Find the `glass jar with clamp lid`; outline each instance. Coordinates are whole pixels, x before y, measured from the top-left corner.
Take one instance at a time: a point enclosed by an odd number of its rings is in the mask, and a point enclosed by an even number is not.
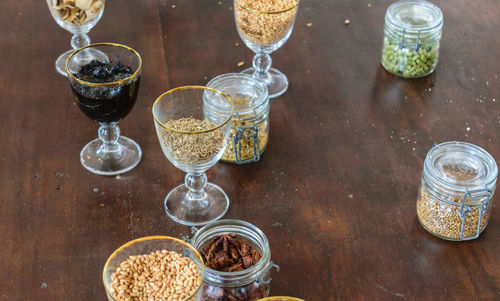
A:
[[[248,75],[239,73],[230,73],[217,76],[208,82],[207,86],[222,92],[230,97],[234,106],[232,125],[229,142],[225,152],[221,159],[223,161],[241,164],[255,162],[259,161],[262,154],[266,148],[269,138],[269,111],[270,107],[268,91],[266,85],[262,82]],[[216,122],[224,112],[230,109],[226,104],[218,103],[212,99],[206,98],[203,103],[205,116],[209,121]]]
[[[417,201],[417,215],[420,222],[427,231],[443,239],[456,241],[476,239],[486,227],[489,220],[498,173],[498,168],[492,156],[483,149],[473,144],[453,141],[435,145],[428,153],[424,162],[421,184]]]
[[[386,70],[398,76],[406,78],[416,78],[425,76],[432,73],[435,69],[438,62],[439,49],[443,23],[443,16],[441,10],[435,5],[429,2],[421,0],[405,0],[396,2],[389,6],[385,16],[384,37],[381,63]]]

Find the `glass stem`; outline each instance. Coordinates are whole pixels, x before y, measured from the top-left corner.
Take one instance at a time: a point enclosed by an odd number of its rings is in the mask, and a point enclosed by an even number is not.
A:
[[[116,158],[120,158],[123,152],[121,146],[118,142],[120,135],[120,130],[116,122],[112,123],[102,123],[98,131],[98,136],[102,143],[97,153],[102,159]]]
[[[265,79],[269,77],[269,72],[268,72],[271,66],[272,62],[272,60],[269,54],[265,53],[256,53],[256,54],[253,59],[254,77],[258,79]]]
[[[185,185],[189,190],[189,191],[187,196],[189,200],[193,201],[197,201],[203,200],[207,197],[204,189],[207,183],[207,175],[203,172],[201,173],[187,173],[185,177]]]
[[[79,34],[74,34],[71,40],[71,45],[74,50],[75,48],[75,50],[88,45],[90,44],[90,39],[87,33],[77,33]]]

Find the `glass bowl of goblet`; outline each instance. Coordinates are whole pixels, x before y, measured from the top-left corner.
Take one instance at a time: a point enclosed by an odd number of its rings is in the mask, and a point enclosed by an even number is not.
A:
[[[103,175],[117,175],[131,170],[140,162],[142,155],[141,149],[137,143],[131,139],[120,135],[120,130],[117,123],[129,114],[135,104],[139,90],[142,60],[138,52],[128,46],[112,43],[99,43],[85,46],[72,53],[67,60],[66,67],[69,81],[78,106],[87,117],[100,124],[98,132],[98,138],[91,141],[81,150],[80,159],[83,166],[92,173]],[[86,50],[93,50],[105,54],[107,59],[101,61],[81,59],[79,55],[86,56]]]
[[[153,257],[161,256],[158,252],[165,254],[167,252],[175,252],[182,256],[190,259],[196,266],[197,273],[190,275],[184,270],[177,270],[178,275],[174,275],[176,281],[178,276],[187,279],[191,278],[191,284],[189,292],[184,291],[177,295],[168,295],[156,296],[156,298],[150,297],[155,300],[167,300],[191,301],[200,300],[202,292],[200,288],[203,282],[204,272],[205,267],[201,256],[196,249],[187,243],[179,239],[167,236],[149,236],[133,240],[123,245],[113,252],[106,262],[103,271],[103,281],[107,296],[109,301],[132,300],[136,300],[130,293],[138,294],[135,298],[144,297],[140,300],[146,300],[149,290],[143,288],[137,289],[144,281],[140,282],[140,277],[152,277],[148,283],[158,282],[152,274],[157,272],[154,265],[145,269],[132,271],[138,274],[137,277],[125,277],[118,279],[116,273],[128,273],[122,270],[123,262],[132,256],[149,255],[154,252]],[[129,292],[120,293],[117,288],[123,283],[118,284],[120,280],[125,281]],[[162,282],[155,285],[165,286],[164,292],[169,290],[170,283],[167,276]],[[181,294],[187,295],[184,298],[180,297]],[[163,257],[162,262],[167,258]],[[160,290],[164,287],[157,287]],[[170,273],[175,273],[171,269]],[[127,299],[128,295],[132,298]],[[180,290],[181,286],[176,289]]]
[[[241,38],[248,47],[255,53],[253,60],[253,67],[247,69],[241,72],[249,74],[262,81],[267,85],[270,98],[274,98],[283,94],[288,89],[288,79],[283,73],[276,69],[271,67],[272,62],[270,54],[279,48],[287,41],[291,34],[295,21],[299,3],[299,0],[285,0],[273,1],[251,0],[234,0],[234,11],[236,27]]]
[[[164,154],[173,165],[186,173],[184,184],[180,185],[169,192],[165,199],[164,204],[166,212],[173,220],[179,223],[192,226],[203,225],[220,218],[225,214],[229,206],[229,199],[223,190],[218,186],[212,183],[208,183],[205,171],[217,163],[222,156],[228,143],[233,112],[231,100],[223,93],[211,88],[200,86],[186,86],[173,89],[161,95],[155,102],[153,106],[153,112],[156,131]],[[220,118],[208,120],[205,116],[205,111],[203,106],[204,98],[210,98],[215,103],[229,105],[232,109],[220,113]]]
[[[73,34],[71,41],[72,49],[65,52],[59,56],[55,63],[56,69],[61,75],[66,76],[65,64],[68,57],[73,51],[90,44],[90,40],[88,33],[99,21],[103,15],[105,0],[46,0],[51,14],[54,19],[59,26]],[[101,60],[105,59],[104,54],[90,49],[85,52],[85,58],[82,54],[79,59],[84,59],[88,61],[94,59]]]

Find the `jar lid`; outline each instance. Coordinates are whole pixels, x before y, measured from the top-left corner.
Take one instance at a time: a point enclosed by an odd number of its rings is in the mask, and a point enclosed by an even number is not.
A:
[[[207,86],[222,92],[229,96],[233,102],[234,110],[233,115],[238,118],[248,115],[257,117],[267,112],[269,105],[269,99],[267,86],[262,82],[250,75],[239,73],[229,73],[220,75],[212,79],[208,82]],[[226,112],[231,110],[231,106],[217,98],[205,98],[203,102],[218,111]]]
[[[427,1],[421,0],[405,0],[396,2],[389,6],[386,15],[386,22],[395,26],[396,27],[404,29],[407,31],[414,32],[429,31],[436,28],[440,28],[443,23],[443,16],[441,10],[435,5]]]
[[[451,191],[462,193],[483,189],[492,189],[495,185],[498,173],[498,169],[495,161],[491,155],[483,149],[475,145],[464,142],[453,141],[451,142],[445,142],[435,146],[428,152],[424,164],[424,174],[427,174],[429,179],[441,187]]]

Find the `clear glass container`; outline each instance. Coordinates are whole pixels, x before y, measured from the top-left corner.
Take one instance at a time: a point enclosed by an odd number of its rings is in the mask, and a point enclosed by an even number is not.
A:
[[[262,82],[249,75],[238,73],[230,73],[218,76],[209,81],[207,86],[222,92],[229,96],[233,103],[234,107],[232,123],[230,135],[230,141],[221,159],[223,161],[241,164],[255,162],[259,161],[262,154],[267,146],[269,138],[269,112],[270,108],[268,91],[266,85]],[[215,123],[223,118],[231,108],[227,103],[221,103],[215,98],[204,98],[204,112],[207,119]]]
[[[229,207],[229,199],[226,194],[218,185],[208,182],[205,172],[219,161],[229,143],[229,136],[233,114],[231,99],[218,90],[202,86],[184,86],[169,90],[158,97],[152,108],[156,132],[162,149],[166,157],[173,165],[186,173],[184,183],[171,190],[164,200],[165,212],[175,221],[188,226],[204,225],[220,218],[226,213]],[[205,117],[204,100],[211,99],[212,102],[222,104],[228,107],[227,111],[221,112],[218,120],[209,120]]]
[[[120,247],[111,254],[105,264],[102,275],[107,297],[109,301],[119,301],[115,296],[113,289],[113,276],[122,262],[132,256],[148,254],[159,250],[174,251],[194,261],[198,269],[198,278],[203,280],[205,267],[201,255],[190,245],[184,241],[172,237],[164,236],[150,236],[133,240]],[[183,301],[197,301],[201,300],[201,288],[202,284],[200,284],[190,296],[186,297]]]
[[[78,107],[87,117],[100,124],[98,132],[98,138],[89,142],[80,152],[80,161],[85,168],[94,174],[109,176],[121,174],[130,171],[138,165],[142,157],[142,151],[139,145],[133,140],[122,135],[118,123],[130,113],[136,102],[141,80],[142,60],[138,52],[127,46],[114,43],[96,43],[81,48],[69,55],[66,64],[67,76]],[[118,79],[111,77],[106,82],[100,82],[81,74],[82,68],[88,68],[94,57],[87,55],[91,53],[99,53],[103,55],[103,59],[98,61],[102,64],[107,64],[114,66],[124,65],[130,68],[131,74],[124,78]]]
[[[492,156],[481,148],[469,143],[452,141],[440,144],[433,147],[428,153],[424,162],[421,184],[417,201],[417,215],[420,222],[425,229],[436,236],[443,239],[456,241],[476,239],[485,228],[486,228],[490,215],[498,172],[498,168]]]
[[[404,0],[393,3],[388,9],[385,16],[384,37],[381,62],[384,68],[389,72],[401,77],[408,78],[416,78],[425,76],[431,74],[435,69],[438,62],[439,51],[443,22],[443,16],[441,10],[435,5],[429,2],[421,0]]]
[[[105,4],[105,0],[80,0],[76,1],[66,0],[46,0],[49,9],[52,16],[58,25],[73,34],[71,41],[72,49],[65,52],[59,56],[55,63],[56,69],[61,75],[66,76],[65,63],[71,53],[80,48],[90,44],[90,39],[88,35],[89,31],[99,22],[103,14]],[[101,61],[106,60],[106,55],[94,49],[88,49],[85,53],[85,57],[81,56],[83,60],[88,61],[95,59]]]
[[[199,252],[211,241],[213,237],[225,234],[235,234],[237,239],[243,240],[262,253],[262,258],[254,265],[247,269],[235,272],[225,272],[217,271],[205,266],[205,275],[204,282],[202,286],[202,301],[223,300],[231,300],[246,301],[257,300],[268,296],[271,283],[270,272],[273,267],[279,270],[279,267],[271,261],[271,252],[268,240],[262,231],[252,224],[239,220],[220,220],[209,224],[198,230],[193,227],[195,234],[189,243]]]
[[[280,48],[288,39],[292,32],[298,10],[299,0],[262,1],[246,0],[234,0],[234,12],[236,28],[245,45],[251,49],[255,54],[253,61],[252,67],[242,71],[243,73],[252,75],[265,83],[268,89],[270,98],[274,98],[279,96],[286,92],[289,84],[288,80],[285,74],[275,68],[271,68],[272,62],[270,54]]]

